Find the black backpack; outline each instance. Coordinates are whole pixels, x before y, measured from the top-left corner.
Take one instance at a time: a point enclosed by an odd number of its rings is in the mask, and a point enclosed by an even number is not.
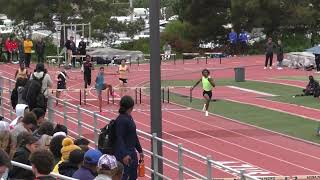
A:
[[[108,154],[113,155],[115,150],[116,138],[116,122],[115,120],[111,120],[105,127],[101,129],[101,131],[99,135],[98,144],[98,149],[104,154]]]
[[[44,73],[42,78],[39,79],[37,78],[33,75],[32,80],[28,80],[23,91],[22,95],[22,99],[26,101],[28,105],[30,110],[31,110],[34,108],[39,108],[46,109],[45,99],[44,92],[41,91],[42,86],[42,82],[46,74],[47,73]]]
[[[15,108],[18,103],[18,93],[17,88],[14,88],[11,93],[11,98],[10,96],[12,108],[15,109]]]

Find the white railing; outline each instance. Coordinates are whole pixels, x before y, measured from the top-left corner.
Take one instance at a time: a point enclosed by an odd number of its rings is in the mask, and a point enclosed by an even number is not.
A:
[[[149,141],[150,149],[144,148],[143,150],[147,157],[150,157],[150,161],[152,160],[154,166],[146,166],[146,168],[154,178],[173,179],[173,178],[168,176],[166,171],[162,174],[159,173],[158,165],[158,161],[162,160],[165,166],[169,168],[177,174],[175,178],[181,180],[191,176],[194,179],[206,179],[210,180],[214,178],[212,170],[214,168],[224,171],[231,175],[233,179],[243,179],[258,180],[259,178],[251,176],[245,173],[245,171],[239,171],[226,166],[219,162],[213,160],[210,155],[204,156],[183,147],[182,144],[176,144],[158,137],[154,134],[147,133],[141,130],[137,130],[139,137],[143,140]],[[100,129],[108,123],[110,119],[99,114],[83,108],[79,105],[75,105],[59,99],[49,95],[47,119],[50,121],[58,121],[58,120],[66,126],[73,137],[85,137],[88,139],[97,146]],[[10,105],[10,98],[8,98],[14,86],[15,81],[5,77],[0,77],[0,99],[1,101],[0,112],[3,117],[7,117],[5,111],[10,114],[7,120],[10,121],[14,119],[14,113]],[[176,161],[164,156],[160,156],[158,153],[158,143],[162,143],[164,149],[165,149],[169,152],[174,152],[177,159]],[[185,158],[191,159],[199,164],[196,165],[203,165],[206,170],[205,172],[198,172],[191,168],[187,167]],[[57,100],[63,105],[63,110],[57,109],[53,106],[53,101]],[[93,134],[93,137],[86,137],[87,136]],[[68,112],[72,109],[72,113]],[[7,92],[8,97],[5,96]],[[9,103],[5,103],[6,100]],[[83,121],[84,117],[86,121]]]

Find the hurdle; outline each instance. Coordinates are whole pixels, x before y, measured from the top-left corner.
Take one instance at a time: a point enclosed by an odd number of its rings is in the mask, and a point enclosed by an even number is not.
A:
[[[182,53],[182,57],[183,63],[184,65],[185,57],[186,56],[191,56],[197,59],[197,63],[199,63],[199,57],[200,53]]]

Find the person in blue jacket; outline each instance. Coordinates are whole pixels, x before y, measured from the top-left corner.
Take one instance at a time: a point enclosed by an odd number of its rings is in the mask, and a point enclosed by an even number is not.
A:
[[[243,31],[245,30],[243,28],[239,34],[240,48],[241,52],[243,55],[247,55],[248,47],[248,36],[247,32]]]
[[[234,56],[236,55],[237,39],[238,39],[237,33],[233,30],[235,29],[231,29],[231,33],[230,31],[228,38],[229,36],[230,46],[231,55]]]
[[[118,161],[120,161],[124,166],[124,173],[122,179],[125,180],[137,180],[137,175],[138,159],[136,151],[138,151],[140,155],[140,160],[143,160],[144,156],[141,145],[138,138],[136,130],[136,125],[131,115],[134,105],[134,100],[129,96],[123,96],[120,101],[119,115],[115,121],[116,123],[116,138],[115,155]]]

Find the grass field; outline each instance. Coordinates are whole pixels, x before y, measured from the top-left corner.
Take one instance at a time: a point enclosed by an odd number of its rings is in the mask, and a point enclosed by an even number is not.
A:
[[[307,84],[308,80],[308,76],[282,76],[275,79],[289,80],[292,80],[305,81]],[[316,77],[314,76],[315,79],[319,81],[320,79],[320,77]]]
[[[316,134],[316,130],[319,124],[320,123],[314,121],[287,114],[253,106],[221,100],[220,100],[213,103],[209,110],[210,112],[250,124],[282,133],[314,142],[320,143],[320,138]],[[292,98],[291,96],[300,92],[301,89],[292,87],[267,83],[253,82],[248,81],[241,83],[237,83],[232,80],[221,80],[216,82],[218,86],[230,85],[256,90],[278,95],[280,97],[273,97],[274,100],[285,101],[291,101],[298,104],[300,103],[306,106],[312,107],[318,105],[319,107],[319,101],[313,102],[315,101],[312,97]],[[203,99],[194,99],[192,103],[190,103],[189,98],[175,93],[171,93],[170,100],[175,103],[195,108],[201,110],[203,106]],[[163,81],[162,86],[169,86],[173,85],[178,86],[189,86],[194,84],[194,81]]]

